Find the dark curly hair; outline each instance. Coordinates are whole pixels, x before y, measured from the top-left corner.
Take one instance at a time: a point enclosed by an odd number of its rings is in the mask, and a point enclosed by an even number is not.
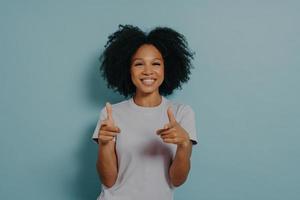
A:
[[[159,94],[166,96],[172,94],[174,89],[178,88],[182,89],[182,83],[189,81],[190,69],[194,67],[191,64],[191,59],[193,59],[193,53],[188,47],[188,43],[183,35],[168,27],[156,27],[147,34],[135,26],[129,25],[123,25],[119,24],[119,29],[115,32],[108,36],[108,40],[104,47],[105,48],[99,59],[101,64],[100,67],[101,76],[107,81],[107,87],[119,92],[122,96],[133,96],[136,90],[135,86],[132,82],[130,73],[131,59],[134,54],[141,45],[146,44],[153,44],[160,52],[164,61],[164,80],[159,89]]]

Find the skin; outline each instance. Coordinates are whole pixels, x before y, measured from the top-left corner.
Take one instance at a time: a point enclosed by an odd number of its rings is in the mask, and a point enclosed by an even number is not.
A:
[[[120,133],[121,129],[116,126],[112,117],[112,107],[110,103],[106,103],[106,106],[107,118],[101,122],[101,125],[98,136],[98,157],[96,165],[97,171],[100,179],[103,184],[108,188],[113,186],[117,178],[118,171],[118,167],[117,158],[115,147],[115,142],[113,139],[116,135]]]
[[[136,88],[135,94],[133,98],[136,104],[142,106],[147,107],[151,107],[156,106],[160,104],[162,99],[159,93],[159,87],[162,83],[164,79],[164,65],[162,56],[158,50],[152,45],[145,44],[141,46],[133,56],[131,62],[131,79]],[[141,79],[146,77],[151,77],[156,79],[155,83],[151,86],[146,86],[142,83]]]
[[[161,54],[152,44],[144,44],[138,49],[132,57],[130,66],[131,80],[136,87],[136,91],[133,97],[134,102],[138,105],[146,107],[158,106],[163,99],[159,93],[159,87],[162,83],[164,79],[164,62]],[[173,186],[177,187],[183,184],[187,178],[190,170],[190,159],[192,151],[192,144],[188,134],[186,131],[176,120],[171,107],[168,107],[167,112],[169,122],[162,128],[157,130],[157,136],[161,138],[165,143],[169,143],[177,145],[177,148],[175,156],[169,168],[169,176]],[[112,107],[108,102],[106,105],[107,117],[101,124],[98,140],[99,146],[97,165],[97,170],[102,183],[107,187],[112,187],[117,179],[118,170],[117,155],[116,156],[114,137],[122,131],[116,126],[112,117]],[[143,84],[141,78],[150,77],[156,79],[154,83],[150,86]]]

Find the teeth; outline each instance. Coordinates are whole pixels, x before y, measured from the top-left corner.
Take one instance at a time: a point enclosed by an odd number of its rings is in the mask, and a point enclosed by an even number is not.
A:
[[[151,85],[154,81],[154,79],[142,79],[142,82],[146,85]]]

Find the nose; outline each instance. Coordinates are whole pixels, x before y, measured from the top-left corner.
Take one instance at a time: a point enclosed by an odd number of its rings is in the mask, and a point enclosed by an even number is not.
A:
[[[143,74],[152,74],[153,73],[152,66],[148,64],[149,65],[145,65],[143,72]]]

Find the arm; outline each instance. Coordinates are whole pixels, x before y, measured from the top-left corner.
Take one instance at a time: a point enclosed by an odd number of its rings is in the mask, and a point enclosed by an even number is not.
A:
[[[165,143],[169,143],[177,145],[176,153],[172,162],[169,169],[169,176],[172,184],[177,187],[183,184],[186,180],[188,176],[190,169],[190,165],[191,165],[190,161],[192,150],[192,142],[190,139],[189,134],[176,120],[171,109],[168,107],[167,114],[168,112],[169,123],[165,125],[163,129],[157,130],[157,134],[162,138]]]
[[[177,187],[183,184],[187,178],[190,170],[190,159],[192,151],[192,145],[191,141],[190,141],[183,145],[178,145],[177,148],[175,156],[171,165],[169,169],[169,174],[172,184]]]
[[[115,151],[115,143],[114,141],[110,141],[106,144],[101,144],[101,142],[99,142],[98,149],[98,157],[96,165],[97,171],[102,183],[107,187],[112,187],[114,184],[117,178],[118,168],[117,163],[117,159]]]
[[[112,116],[112,107],[108,102],[106,105],[107,116],[106,119],[102,121],[100,129],[98,135],[98,157],[96,165],[97,171],[103,185],[104,184],[107,188],[112,187],[115,183],[117,178],[118,172],[118,168],[117,157],[115,147],[115,136],[121,131],[120,128],[115,125]]]

